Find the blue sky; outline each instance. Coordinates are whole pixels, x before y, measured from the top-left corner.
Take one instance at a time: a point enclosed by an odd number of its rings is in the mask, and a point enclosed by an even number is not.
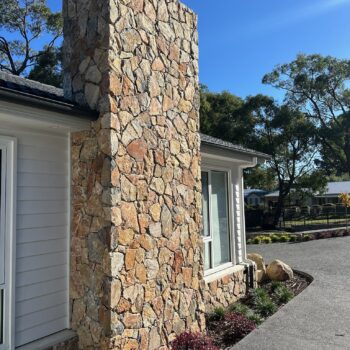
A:
[[[200,80],[213,91],[227,90],[242,97],[259,93],[271,94],[277,98],[282,96],[275,90],[260,83],[264,74],[272,70],[276,64],[290,62],[299,53],[317,53],[350,59],[350,0],[181,0],[199,14],[200,53]],[[62,2],[55,0],[49,0],[49,5],[54,10],[59,10]]]
[[[271,94],[279,99],[280,95],[273,89],[261,84],[261,80],[264,74],[272,70],[276,64],[290,62],[299,53],[317,53],[350,59],[350,0],[182,0],[199,15],[200,52],[200,76],[201,82],[207,85],[210,90],[217,91],[228,90],[242,97],[259,93]]]

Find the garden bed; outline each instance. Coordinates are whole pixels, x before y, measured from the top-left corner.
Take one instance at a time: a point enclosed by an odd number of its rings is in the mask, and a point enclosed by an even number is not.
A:
[[[208,336],[218,349],[228,349],[241,340],[269,317],[276,312],[294,297],[302,292],[312,281],[311,277],[295,270],[293,278],[285,282],[265,282],[259,285],[259,289],[251,290],[246,297],[224,309],[220,308],[215,309],[213,313],[207,316],[207,324]]]
[[[331,238],[350,236],[350,230],[342,228],[343,229],[329,229],[297,233],[279,232],[260,232],[257,234],[250,234],[250,238],[247,240],[247,244],[259,244],[282,243],[299,243],[308,241],[313,240]]]

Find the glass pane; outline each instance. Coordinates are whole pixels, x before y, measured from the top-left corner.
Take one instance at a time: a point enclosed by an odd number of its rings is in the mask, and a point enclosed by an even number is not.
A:
[[[209,223],[209,201],[208,176],[208,172],[202,172],[202,203],[203,219],[203,223],[202,234],[205,238],[210,236]]]
[[[212,220],[213,252],[214,257],[213,268],[225,263],[230,262],[230,241],[229,232],[228,209],[227,177],[226,172],[212,172],[211,181],[211,199],[212,211],[211,222]]]
[[[207,270],[211,268],[211,242],[205,242],[204,247],[204,270]]]

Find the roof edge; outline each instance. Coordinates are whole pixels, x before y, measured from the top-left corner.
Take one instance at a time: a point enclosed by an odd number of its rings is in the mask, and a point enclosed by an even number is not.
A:
[[[0,86],[0,97],[5,100],[9,102],[19,102],[23,105],[34,107],[43,107],[47,110],[63,113],[68,113],[75,116],[93,121],[98,119],[99,113],[96,111],[77,106],[68,102],[53,100],[49,98],[34,95],[20,91],[14,90]]]

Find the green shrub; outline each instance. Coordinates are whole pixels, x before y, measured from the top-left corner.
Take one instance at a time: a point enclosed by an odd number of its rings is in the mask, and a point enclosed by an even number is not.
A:
[[[228,308],[228,312],[233,312],[238,313],[245,316],[246,317],[250,320],[254,322],[256,325],[260,325],[263,321],[263,319],[251,309],[247,306],[238,302],[237,303],[231,304]]]
[[[239,313],[245,316],[249,316],[248,315],[252,310],[247,306],[238,302],[238,303],[231,304],[228,308],[229,313],[230,312],[234,312]]]
[[[289,242],[290,238],[288,235],[281,235],[280,238],[279,242],[280,241],[282,243]]]
[[[246,243],[249,244],[253,244],[253,242],[254,244],[253,239],[248,239]]]
[[[263,317],[267,317],[273,314],[277,311],[277,305],[270,299],[272,298],[269,298],[265,299],[260,299],[257,301],[255,306],[257,313]]]
[[[253,295],[254,305],[257,312],[261,317],[267,317],[271,315],[277,311],[277,306],[272,300],[269,296],[266,290],[261,288],[257,288],[253,293]]]
[[[268,292],[263,288],[256,288],[252,293],[254,301],[256,299],[262,299],[269,298]]]
[[[213,312],[216,319],[223,319],[225,315],[225,309],[221,307],[216,307]]]
[[[280,285],[275,289],[274,293],[279,304],[284,304],[290,301],[294,297],[294,293],[287,288],[287,287],[283,285]]]
[[[271,240],[274,244],[275,243],[279,242],[280,238],[278,235],[273,235],[271,236]]]
[[[292,242],[296,242],[297,241],[297,237],[295,236],[290,236],[290,237],[289,241]]]
[[[302,239],[304,240],[302,241],[309,241],[311,238],[311,236],[307,234],[305,235],[304,235]]]
[[[271,288],[272,292],[275,292],[275,290],[283,285],[281,282],[277,281],[273,281],[271,284]]]
[[[262,317],[257,314],[253,312],[252,313],[247,315],[247,318],[252,321],[258,326],[262,324],[264,320]]]
[[[262,237],[261,242],[265,244],[270,244],[272,242],[271,237],[267,236],[263,236],[265,237]]]
[[[256,237],[253,239],[253,243],[256,244],[260,244],[261,242],[261,238],[260,237]]]

